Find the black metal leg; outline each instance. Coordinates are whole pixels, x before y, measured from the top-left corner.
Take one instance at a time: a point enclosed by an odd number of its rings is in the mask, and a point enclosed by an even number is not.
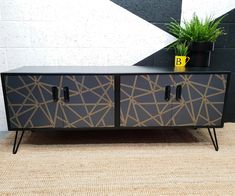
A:
[[[19,141],[17,143],[18,131],[16,131],[15,140],[14,139],[13,150],[13,154],[16,154],[18,150],[20,144],[24,134],[24,131],[22,131]]]
[[[213,129],[214,137],[214,139],[211,133],[210,128],[208,128],[208,131],[213,144],[216,151],[220,150],[219,149],[217,138],[215,128],[211,128]]]

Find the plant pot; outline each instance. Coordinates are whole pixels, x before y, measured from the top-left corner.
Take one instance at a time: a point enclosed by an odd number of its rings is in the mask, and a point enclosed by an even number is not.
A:
[[[214,50],[214,42],[192,42],[189,47],[189,54],[190,60],[188,64],[189,67],[209,67],[210,65],[211,52]]]

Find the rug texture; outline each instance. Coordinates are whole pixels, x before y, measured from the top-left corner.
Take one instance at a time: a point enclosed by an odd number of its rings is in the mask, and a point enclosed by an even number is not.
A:
[[[20,195],[24,196],[29,195],[102,195],[175,195],[235,195],[235,124],[227,123],[223,129],[218,129],[217,134],[220,150],[216,152],[209,137],[207,129],[188,130],[186,129],[173,129],[169,130],[163,129],[153,130],[91,131],[73,132],[69,131],[59,132],[26,132],[18,152],[15,156],[12,153],[12,146],[14,138],[14,132],[8,133],[5,138],[0,140],[0,195]]]

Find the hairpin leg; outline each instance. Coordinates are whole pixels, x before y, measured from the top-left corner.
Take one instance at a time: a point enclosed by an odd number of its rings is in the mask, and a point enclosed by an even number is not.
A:
[[[208,128],[208,131],[213,144],[216,151],[220,150],[219,149],[217,138],[215,128],[212,128],[213,130],[214,139],[211,133],[210,128]]]
[[[22,131],[21,135],[18,141],[17,142],[18,135],[18,131],[16,131],[15,138],[13,146],[13,154],[16,154],[20,145],[22,139],[24,134],[24,131]]]

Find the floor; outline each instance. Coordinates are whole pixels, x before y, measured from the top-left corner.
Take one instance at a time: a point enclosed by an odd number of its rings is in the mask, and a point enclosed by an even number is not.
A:
[[[5,136],[6,138],[6,136],[8,132],[6,131],[0,131],[0,139],[3,139]]]
[[[0,195],[82,195],[176,195],[235,195],[235,124],[227,123],[223,129],[218,129],[217,133],[220,149],[217,153],[213,147],[208,133],[206,129],[170,129],[148,130],[105,131],[93,132],[89,131],[77,132],[26,132],[18,153],[14,156],[11,152],[14,138],[14,133],[1,133],[0,146]]]

